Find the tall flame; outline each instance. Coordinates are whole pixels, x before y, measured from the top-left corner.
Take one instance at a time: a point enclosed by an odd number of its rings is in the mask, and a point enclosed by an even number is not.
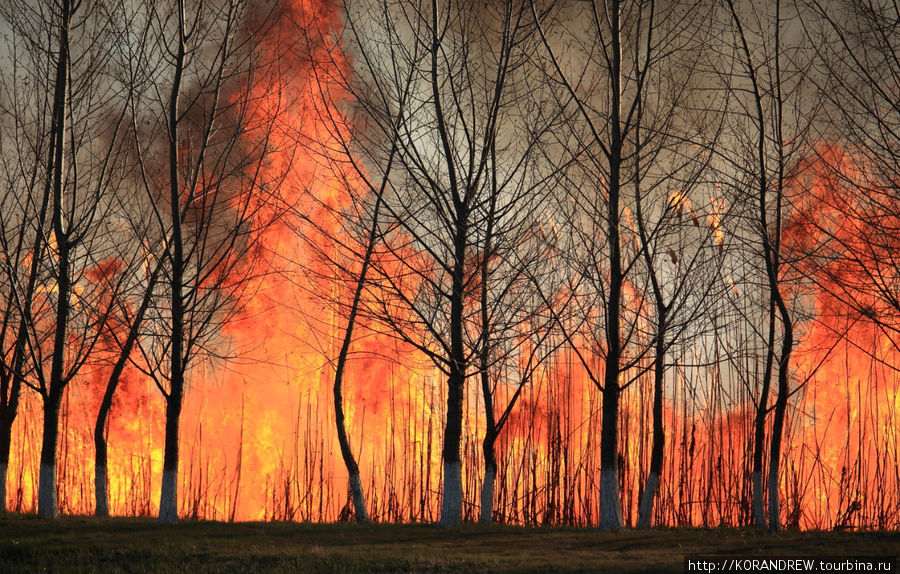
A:
[[[275,152],[268,165],[290,210],[253,240],[264,248],[257,263],[273,271],[258,274],[239,315],[223,332],[236,361],[203,363],[191,370],[181,426],[180,515],[215,520],[338,520],[350,517],[347,477],[337,444],[331,399],[332,363],[345,319],[339,311],[347,289],[331,281],[322,254],[353,260],[331,237],[352,243],[339,215],[360,192],[352,171],[338,172],[328,156],[338,145],[336,130],[351,130],[346,122],[325,126],[316,110],[324,89],[332,102],[347,96],[327,77],[348,74],[351,66],[332,39],[340,30],[340,16],[328,2],[297,0],[279,5],[280,14],[262,40],[278,70],[257,75],[251,88],[261,117],[278,117],[271,143]],[[900,374],[885,365],[898,365],[897,347],[871,322],[853,314],[839,298],[823,290],[815,299],[816,316],[795,356],[794,381],[805,383],[792,398],[782,481],[784,523],[803,528],[900,526]],[[445,405],[442,375],[408,347],[364,320],[348,369],[345,397],[350,440],[358,456],[372,518],[387,521],[428,521],[437,519],[441,486],[440,445]],[[503,522],[522,524],[595,524],[599,517],[600,395],[571,346],[547,340],[548,348],[559,347],[533,374],[497,443],[496,517]],[[689,347],[678,360],[684,364],[719,366],[679,367],[667,371],[665,463],[655,520],[670,525],[748,524],[750,516],[749,473],[753,418],[747,393],[732,367],[713,360],[714,351]],[[162,460],[164,407],[153,384],[135,369],[127,369],[117,393],[109,425],[111,513],[115,515],[155,515]],[[59,501],[63,513],[90,513],[93,509],[92,429],[110,366],[101,352],[69,387],[61,419]],[[644,375],[624,393],[620,422],[620,477],[627,524],[635,524],[640,490],[649,468],[653,381]],[[14,430],[7,505],[16,511],[35,511],[42,411],[34,393],[26,394]],[[465,519],[475,519],[483,463],[480,445],[486,422],[476,385],[469,385],[463,438]],[[806,214],[820,216],[832,190],[825,178],[812,182]],[[724,246],[723,203],[715,198],[706,217],[720,250]],[[796,249],[816,239],[813,223],[798,217],[790,229]],[[677,191],[670,199],[669,208],[700,221],[686,197]],[[520,373],[500,372],[499,398],[510,399]],[[90,271],[88,277],[97,282],[117,272],[119,263],[106,260]],[[548,213],[540,219],[547,237],[561,233]],[[308,50],[293,50],[299,30],[308,31]],[[831,281],[846,270],[823,268],[818,280]],[[840,220],[847,243],[857,231],[848,220]],[[634,287],[627,296],[632,305],[640,306],[643,295]]]

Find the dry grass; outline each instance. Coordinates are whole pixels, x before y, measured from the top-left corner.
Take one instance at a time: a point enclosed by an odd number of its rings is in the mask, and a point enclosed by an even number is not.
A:
[[[43,521],[28,515],[0,515],[0,572],[499,572],[681,572],[685,554],[740,554],[767,557],[779,555],[828,556],[895,556],[900,545],[900,533],[790,532],[779,535],[732,529],[661,529],[605,533],[590,529],[558,528],[485,527],[472,525],[446,530],[427,525],[386,525],[266,523],[228,523],[184,521],[174,526],[163,526],[150,519],[65,517],[57,521]]]

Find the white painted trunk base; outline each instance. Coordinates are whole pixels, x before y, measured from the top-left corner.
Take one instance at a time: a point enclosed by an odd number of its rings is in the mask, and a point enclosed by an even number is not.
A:
[[[651,524],[654,505],[656,493],[659,485],[659,475],[652,471],[647,478],[645,486],[639,505],[639,513],[638,528],[649,528]]]
[[[769,509],[769,529],[774,532],[778,532],[781,530],[780,513],[780,499],[778,487],[777,472],[777,465],[773,465],[774,472],[769,475],[768,493],[769,499],[768,503]],[[772,474],[775,475],[774,480]]]
[[[38,502],[38,517],[43,518],[54,519],[58,517],[57,482],[57,471],[56,464],[40,464]]]
[[[108,488],[108,472],[106,466],[95,466],[95,515],[99,517],[109,517]]]
[[[619,490],[618,470],[615,466],[611,468],[601,468],[600,489],[600,511],[601,515],[600,524],[600,529],[607,531],[617,531],[621,529],[623,524],[621,505]]]
[[[496,473],[496,468],[486,468],[481,495],[481,504],[479,522],[483,524],[491,524],[493,511],[493,496]]]
[[[354,507],[355,516],[356,522],[369,522],[369,517],[367,511],[364,493],[360,478],[358,474],[354,474],[349,476],[350,489]]]
[[[462,497],[461,462],[445,462],[443,468],[444,473],[442,505],[439,525],[446,527],[453,527],[461,525],[462,515]]]
[[[164,470],[162,478],[160,502],[159,515],[158,519],[160,523],[173,524],[177,522],[177,470]]]

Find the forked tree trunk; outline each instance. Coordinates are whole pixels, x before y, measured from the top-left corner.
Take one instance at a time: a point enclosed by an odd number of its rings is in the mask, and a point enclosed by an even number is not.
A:
[[[39,271],[45,248],[44,238],[46,218],[50,201],[50,187],[46,186],[44,190],[37,219],[27,284],[24,293],[11,296],[7,304],[11,310],[17,298],[21,307],[21,316],[16,335],[16,341],[10,368],[4,375],[0,391],[0,466],[0,512],[6,512],[6,490],[12,432],[12,427],[17,417],[23,381],[23,374],[27,352],[28,327],[32,324],[31,304],[36,288]]]
[[[758,223],[769,292],[769,331],[763,386],[756,413],[752,477],[754,526],[765,529],[766,523],[762,488],[764,434],[769,390],[774,359],[776,305],[781,316],[783,344],[779,362],[779,389],[776,401],[776,412],[770,446],[769,489],[769,518],[775,517],[770,529],[778,530],[778,481],[781,434],[787,397],[787,380],[790,352],[793,342],[792,327],[789,314],[779,287],[780,279],[780,258],[783,191],[785,158],[782,125],[783,102],[781,88],[780,51],[780,1],[775,1],[773,67],[766,69],[773,84],[766,89],[760,86],[757,75],[763,72],[754,65],[746,35],[732,0],[727,1],[745,58],[744,63],[752,89],[757,135],[756,151],[759,219]],[[769,170],[768,162],[767,142],[774,142],[778,156],[775,170]],[[768,215],[772,201],[769,192],[772,180],[775,182],[775,224],[770,226]],[[774,108],[767,113],[763,108],[764,97],[772,97]],[[767,120],[774,115],[773,134],[767,132]]]
[[[789,392],[789,383],[790,361],[794,340],[792,319],[780,286],[780,268],[782,221],[782,212],[784,196],[784,179],[785,160],[783,144],[783,98],[781,86],[780,45],[780,1],[776,0],[775,7],[775,71],[776,75],[775,96],[776,105],[775,124],[776,140],[779,144],[778,151],[774,241],[770,277],[773,301],[778,310],[782,326],[782,346],[779,358],[778,387],[775,405],[770,451],[769,482],[769,527],[772,532],[781,531],[779,488],[781,446]]]
[[[621,258],[620,217],[620,201],[623,139],[620,122],[621,104],[621,77],[622,71],[620,37],[620,2],[614,0],[609,10],[611,31],[610,37],[612,58],[610,71],[611,113],[612,118],[608,159],[609,171],[607,212],[606,210],[607,237],[609,244],[609,288],[606,309],[606,356],[602,395],[600,494],[600,530],[618,531],[623,525],[618,472],[618,424],[620,389],[619,384],[620,364],[622,355],[621,320],[622,291],[624,280]]]
[[[19,343],[24,341],[25,330],[23,321],[22,325],[18,331],[19,335],[12,362],[12,366],[9,372],[5,373],[0,398],[4,404],[0,408],[0,513],[7,511],[6,498],[6,486],[11,446],[12,428],[17,416],[19,399],[21,388],[21,373],[23,364],[24,352],[19,347]]]
[[[457,179],[453,143],[448,133],[443,112],[438,72],[440,59],[444,57],[441,51],[441,40],[437,0],[431,0],[431,63],[430,78],[434,110],[438,125],[443,157],[446,165],[453,206],[453,222],[451,288],[450,293],[448,379],[446,418],[442,455],[443,467],[443,493],[439,525],[446,527],[460,526],[462,519],[462,490],[460,450],[462,431],[464,388],[467,365],[464,336],[464,309],[467,248],[469,239],[469,207],[462,182]]]
[[[64,161],[65,156],[66,106],[68,97],[69,31],[73,7],[70,0],[62,0],[59,46],[54,93],[53,118],[51,133],[53,141],[48,173],[52,198],[52,224],[57,247],[57,295],[55,323],[49,385],[43,395],[43,439],[41,452],[38,495],[38,515],[42,518],[58,518],[57,483],[57,451],[59,415],[64,387],[66,382],[63,376],[70,300],[70,240],[63,228],[62,206]]]
[[[169,163],[169,203],[171,211],[171,272],[170,285],[171,289],[170,310],[171,314],[170,361],[170,387],[166,399],[166,417],[163,468],[158,522],[172,524],[177,522],[177,484],[179,449],[179,425],[183,399],[185,370],[184,343],[184,326],[185,315],[183,291],[185,257],[182,230],[182,203],[179,171],[180,167],[179,150],[179,100],[186,48],[185,8],[183,0],[177,0],[178,34],[174,66],[174,78],[171,90],[168,113]]]

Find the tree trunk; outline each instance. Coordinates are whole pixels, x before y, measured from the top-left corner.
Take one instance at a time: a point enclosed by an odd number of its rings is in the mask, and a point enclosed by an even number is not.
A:
[[[761,393],[756,409],[754,424],[754,434],[752,470],[752,506],[754,526],[761,529],[766,528],[765,495],[763,487],[765,431],[772,372],[774,357],[775,316],[774,302],[770,302],[769,313],[769,330]]]
[[[58,251],[57,276],[57,304],[49,385],[44,394],[44,415],[38,498],[38,515],[42,518],[58,518],[57,483],[57,461],[58,421],[64,386],[66,382],[63,375],[66,344],[66,330],[69,312],[70,284],[69,238],[63,229],[62,206],[64,160],[65,156],[66,106],[68,94],[69,27],[73,8],[69,0],[62,0],[59,47],[56,73],[51,134],[53,142],[48,168],[48,178],[52,195],[52,224]]]
[[[356,285],[346,328],[337,360],[333,388],[336,430],[343,461],[348,471],[351,497],[354,507],[354,515],[357,523],[367,523],[370,519],[367,510],[364,492],[360,478],[359,467],[350,445],[346,429],[345,416],[343,408],[342,387],[343,378],[363,290],[377,239],[379,213],[382,203],[384,190],[396,150],[396,145],[393,144],[381,188],[376,199],[364,257]]]
[[[366,502],[363,488],[359,473],[358,472],[349,476],[349,481],[351,496],[354,506],[355,518],[358,523],[367,523],[370,519],[367,512]]]
[[[460,526],[462,519],[462,489],[460,447],[462,431],[464,380],[462,342],[462,282],[460,273],[459,290],[454,286],[453,302],[451,308],[453,358],[448,379],[448,386],[446,420],[444,443],[442,452],[444,476],[440,525],[447,527]],[[460,260],[458,264],[461,270],[462,263]],[[454,285],[458,279],[454,277]]]
[[[651,526],[652,516],[656,493],[658,489],[660,478],[662,472],[665,440],[663,414],[665,355],[665,343],[666,323],[663,315],[658,321],[655,348],[654,383],[653,424],[653,441],[651,453],[650,469],[639,505],[639,511],[638,528],[647,528]],[[665,312],[658,303],[657,313]]]
[[[8,453],[5,461],[0,462],[0,502],[3,502],[0,506],[0,513],[4,513],[7,511],[6,498],[6,486],[8,467]]]
[[[660,478],[659,473],[651,469],[647,477],[641,499],[639,505],[639,513],[638,528],[646,529],[651,526],[653,512],[656,493],[658,489]]]
[[[608,200],[606,217],[609,246],[609,296],[607,302],[606,340],[607,350],[602,394],[601,449],[600,510],[601,514],[600,525],[601,530],[618,531],[623,525],[618,472],[618,420],[620,388],[618,380],[622,353],[621,330],[621,314],[622,290],[624,279],[621,260],[620,221],[620,194],[623,144],[620,121],[621,103],[621,88],[620,3],[614,0],[610,9],[612,66],[610,70],[611,90],[611,132],[610,136]]]
[[[95,477],[95,515],[99,517],[109,517],[108,466],[108,447],[106,437],[106,430],[113,397],[118,381],[118,376],[114,371],[109,380],[99,411],[94,431],[95,459],[94,463]]]
[[[98,517],[109,517],[110,513],[109,508],[108,478],[108,474],[106,462],[105,440],[103,444],[104,452],[102,456],[103,460],[102,464],[97,460],[101,458],[98,454],[95,460],[95,515]]]
[[[58,296],[53,353],[52,357],[49,389],[44,399],[42,444],[40,468],[38,502],[38,517],[54,519],[58,517],[57,484],[57,459],[58,427],[60,410],[64,388],[66,383],[63,374],[66,345],[66,328],[68,321],[70,292],[71,288],[69,279],[68,240],[64,235],[57,233],[59,254],[58,273]],[[57,213],[57,221],[62,217]],[[57,230],[61,226],[57,222]]]
[[[184,305],[181,288],[183,277],[180,226],[177,224],[173,239],[175,254],[173,258],[172,283],[172,313],[170,389],[166,399],[166,416],[163,471],[160,497],[159,522],[171,524],[177,522],[177,479],[179,452],[179,427],[184,388],[184,361],[183,357],[184,337]]]
[[[443,527],[455,527],[460,525],[462,520],[462,495],[461,460],[451,461],[445,457],[443,467],[443,472],[444,476],[441,515],[439,525]]]
[[[61,401],[61,394],[52,391],[44,402],[44,414],[40,465],[38,499],[38,517],[48,519],[58,519],[57,478],[57,460],[58,426]]]
[[[621,296],[623,280],[620,255],[618,203],[618,167],[617,162],[610,183],[609,197],[608,230],[611,245],[610,258],[610,277],[606,332],[607,352],[602,392],[601,451],[601,514],[600,529],[618,531],[623,525],[619,490],[618,469],[618,418],[620,389],[618,379],[622,351],[620,336],[620,314]]]
[[[753,523],[755,527],[761,529],[765,528],[766,522],[765,499],[762,476],[762,470],[756,470],[754,461],[754,469],[751,474],[752,500]]]
[[[770,531],[777,532],[781,530],[779,488],[780,456],[789,389],[789,377],[790,357],[793,345],[793,327],[787,307],[782,294],[778,291],[776,301],[782,320],[784,332],[781,353],[779,360],[778,391],[775,404],[770,451],[770,458],[768,483],[769,499],[768,517]]]
[[[8,425],[5,419],[0,422],[0,513],[6,512],[7,508],[6,499],[7,476],[11,442],[11,424]]]
[[[612,273],[608,311],[607,339],[608,348],[604,386],[602,390],[601,450],[600,505],[601,518],[600,523],[600,530],[618,531],[623,525],[619,488],[618,465],[618,404],[620,391],[618,380],[620,355],[619,326],[619,305],[621,285],[621,275],[614,269]]]
[[[184,0],[178,0],[178,38],[174,68],[174,78],[170,96],[168,115],[169,171],[169,201],[171,209],[171,294],[170,305],[172,326],[170,341],[170,388],[166,400],[166,419],[163,469],[158,522],[172,524],[177,521],[177,481],[179,449],[179,426],[184,388],[185,365],[184,348],[184,320],[185,316],[183,292],[185,258],[182,231],[182,207],[179,171],[179,99],[185,59],[185,31]]]
[[[440,526],[451,527],[460,526],[462,519],[462,492],[460,448],[462,425],[463,375],[456,366],[451,371],[448,383],[447,414],[443,451],[443,468],[444,474],[442,503],[440,519]]]
[[[107,386],[98,413],[94,430],[95,458],[95,515],[103,517],[109,516],[108,468],[107,425],[114,395],[133,348],[137,340],[139,330],[146,312],[153,300],[153,291],[162,269],[162,260],[159,260],[150,277],[139,308],[129,329],[129,333],[107,382]]]
[[[601,466],[600,489],[600,507],[601,515],[600,530],[616,531],[621,529],[623,523],[619,487],[617,452],[617,429],[618,399],[619,389],[617,383],[604,389],[601,428]]]
[[[479,523],[484,524],[492,524],[493,512],[493,495],[494,483],[497,471],[497,465],[495,451],[495,444],[499,431],[494,412],[494,406],[489,374],[489,352],[487,331],[489,322],[488,314],[487,285],[488,274],[487,269],[488,256],[484,255],[481,272],[481,308],[482,328],[486,331],[483,337],[482,347],[480,351],[479,365],[482,394],[485,406],[486,430],[482,445],[485,464],[485,471],[481,493]],[[490,239],[486,243],[486,254],[490,250]],[[489,230],[488,237],[490,237],[491,222],[489,222]]]
[[[493,501],[494,485],[497,472],[497,464],[494,450],[496,434],[489,428],[483,442],[483,451],[485,463],[485,470],[482,487],[479,523],[484,524],[491,524],[493,520]]]
[[[468,214],[466,206],[458,206],[456,228],[454,262],[452,277],[452,284],[450,318],[450,356],[445,432],[443,450],[444,487],[440,520],[440,525],[447,527],[459,526],[462,521],[462,489],[460,447],[462,431],[463,408],[466,362],[463,330],[464,276],[468,225]]]
[[[164,458],[159,513],[158,519],[160,523],[173,524],[177,522],[177,483],[179,448],[178,441],[180,416],[182,396],[183,377],[181,382],[177,384],[177,393],[176,389],[176,381],[172,382],[173,389],[167,401],[166,417]]]
[[[622,351],[620,336],[620,312],[622,285],[624,279],[622,274],[619,235],[618,196],[618,165],[616,164],[610,183],[609,197],[610,201],[608,229],[611,244],[610,261],[610,277],[606,332],[607,352],[602,392],[601,451],[601,514],[600,529],[618,531],[623,525],[618,480],[618,412],[620,389],[618,379]]]
[[[768,481],[768,509],[769,529],[773,532],[777,532],[781,530],[780,515],[779,480],[779,470],[782,425],[784,417],[784,413],[779,417],[777,413],[778,407],[776,402],[776,413],[773,423],[773,430],[771,440],[770,459]]]
[[[0,418],[0,513],[7,511],[6,498],[7,476],[11,443],[11,429],[16,417],[17,411],[17,400],[15,405],[7,405]]]
[[[360,523],[369,522],[364,493],[360,478],[359,467],[350,447],[349,441],[346,431],[342,400],[341,385],[344,362],[346,358],[346,350],[344,349],[339,357],[333,390],[336,424],[339,444],[343,460],[348,472],[351,497],[354,507],[355,520]],[[349,343],[349,339],[352,328],[347,329],[345,343]]]

